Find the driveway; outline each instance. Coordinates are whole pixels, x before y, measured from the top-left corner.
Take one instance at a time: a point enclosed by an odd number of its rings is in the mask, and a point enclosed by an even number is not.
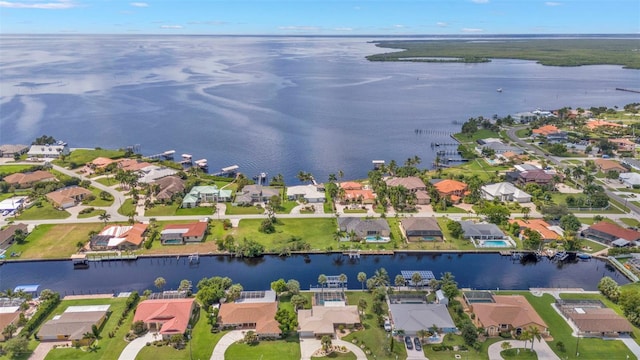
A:
[[[500,341],[493,344],[489,346],[488,352],[490,360],[503,360],[503,358],[500,354],[502,350],[501,345],[505,342],[509,342],[514,349],[521,348],[525,348],[525,342],[518,340],[509,340],[505,341]],[[533,349],[536,353],[539,360],[561,360],[552,350],[549,346],[546,341],[537,341],[537,339],[534,343]],[[527,342],[527,348],[531,348],[530,342]]]
[[[313,338],[300,338],[301,360],[310,360],[314,352],[322,347],[320,340]],[[363,350],[356,345],[349,342],[337,339],[332,339],[332,344],[338,346],[343,346],[355,354],[357,360],[368,360]]]
[[[245,332],[251,330],[250,329],[246,330],[235,330],[231,331],[223,336],[218,342],[215,347],[211,356],[211,360],[220,360],[224,359],[224,355],[229,346],[238,341],[243,339]]]
[[[142,348],[146,346],[146,343],[161,339],[161,336],[154,333],[149,332],[143,336],[136,339],[130,342],[121,353],[118,360],[135,360],[138,353]]]
[[[55,341],[51,342],[40,342],[36,348],[29,358],[29,360],[44,360],[49,351],[53,349],[54,346],[58,346],[70,344],[70,341]]]

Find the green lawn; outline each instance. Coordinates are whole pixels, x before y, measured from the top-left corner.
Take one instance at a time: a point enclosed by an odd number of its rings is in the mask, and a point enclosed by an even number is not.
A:
[[[340,353],[334,352],[324,357],[311,357],[312,360],[333,359],[356,360],[357,359],[356,355],[351,352],[345,353]]]
[[[116,360],[127,344],[123,339],[129,330],[134,312],[130,311],[125,322],[122,326],[118,326],[118,322],[125,308],[126,298],[114,298],[112,299],[93,299],[62,301],[49,318],[56,314],[62,313],[68,306],[77,305],[88,305],[111,304],[110,308],[111,314],[103,326],[100,339],[97,340],[98,350],[94,352],[89,352],[82,348],[78,349],[74,348],[62,348],[53,350],[49,352],[45,359],[48,360],[71,360],[75,359],[90,360]],[[115,336],[111,338],[107,335],[111,332],[115,332]]]
[[[280,208],[276,212],[279,214],[287,214],[291,213],[292,209],[297,206],[299,205],[297,201],[290,201],[286,200],[288,201],[283,201]]]
[[[181,350],[177,350],[169,346],[156,347],[158,346],[148,346],[142,349],[136,357],[136,360],[151,360],[170,359],[175,360],[204,359],[210,359],[212,353],[215,346],[222,336],[228,332],[211,333],[206,317],[206,312],[201,310],[200,316],[193,329],[193,334],[191,342],[191,358],[189,354],[189,343],[186,348]]]
[[[233,206],[229,204],[226,208],[226,215],[247,215],[264,214],[264,208],[255,206]]]
[[[636,227],[640,226],[640,221],[636,219],[630,218],[621,218],[620,221],[629,226]]]
[[[550,329],[553,341],[548,342],[552,350],[563,359],[624,359],[628,354],[630,359],[637,359],[622,342],[616,341],[609,341],[593,338],[581,338],[579,342],[579,346],[578,350],[580,354],[579,358],[576,358],[576,350],[577,338],[571,336],[571,328],[566,322],[551,306],[556,300],[550,295],[546,294],[541,297],[537,297],[528,292],[520,292],[519,294],[525,296]],[[566,352],[563,353],[557,350],[556,344],[561,341],[566,345]]]
[[[118,182],[111,176],[107,177],[102,177],[98,179],[95,179],[95,181],[106,186],[112,186],[118,184]]]
[[[447,224],[449,221],[449,219],[442,217],[437,217],[436,219],[442,232],[446,242],[423,242],[418,244],[426,250],[476,250],[475,246],[468,240],[462,239],[455,239],[451,234],[447,228]]]
[[[297,336],[291,336],[283,340],[267,341],[261,341],[255,345],[249,345],[242,343],[235,343],[228,348],[225,354],[225,359],[233,360],[238,359],[251,359],[274,360],[299,360],[301,356],[299,342]]]
[[[10,165],[0,165],[0,176],[4,176],[16,173],[23,172],[32,168],[33,168],[33,165],[23,165],[14,164]]]
[[[63,160],[58,159],[53,161],[56,164],[65,167],[69,167],[75,164],[75,167],[79,167],[99,157],[103,157],[115,159],[119,158],[124,157],[126,151],[120,150],[94,149],[78,149],[73,151]]]
[[[276,226],[276,233],[270,234],[259,232],[259,228],[263,219],[244,219],[240,221],[238,228],[234,228],[231,232],[238,242],[245,238],[254,240],[264,245],[267,250],[279,250],[286,246],[292,236],[300,237],[305,241],[310,244],[312,249],[317,249],[324,250],[328,247],[332,246],[337,248],[337,242],[332,238],[336,230],[336,220],[332,218],[289,218],[285,219],[278,219],[278,223]]]
[[[100,198],[100,193],[103,191],[101,190],[93,187],[89,187],[91,188],[89,189],[95,197],[96,198],[92,201],[85,204],[86,205],[91,206],[106,207],[112,205],[114,201],[113,197],[109,194],[109,200],[104,200]]]
[[[462,359],[475,359],[488,360],[488,347],[495,342],[503,340],[502,338],[490,338],[481,343],[481,347],[478,351],[471,349],[467,351],[451,351],[447,350],[441,351],[434,351],[430,345],[424,345],[423,347],[426,357],[430,360],[449,360],[454,359],[456,354],[461,355]],[[442,344],[450,346],[466,346],[463,339],[460,335],[447,334]]]
[[[103,223],[87,223],[85,224],[47,224],[39,225],[27,236],[26,241],[22,244],[15,243],[6,251],[10,253],[14,252],[21,253],[20,259],[41,259],[64,258],[69,258],[71,254],[75,253],[77,249],[76,244],[80,241],[85,242],[89,240],[88,236],[89,232],[93,230],[98,231],[102,229]]]
[[[461,133],[457,133],[453,135],[453,137],[463,143],[474,143],[478,140],[488,138],[498,138],[501,136],[497,133],[486,129],[481,129],[477,131],[470,137]]]
[[[518,349],[508,349],[510,350],[506,350],[502,351],[500,355],[505,359],[528,359],[537,360],[538,358],[537,354],[534,352],[525,349],[518,351]]]
[[[405,359],[407,355],[405,348],[402,341],[394,340],[393,352],[389,353],[390,344],[390,340],[382,327],[378,325],[376,317],[371,311],[373,300],[372,295],[368,292],[346,292],[348,305],[357,305],[360,299],[363,298],[367,301],[368,307],[362,319],[363,330],[353,332],[343,338],[343,340],[351,342],[356,338],[358,346],[365,345],[364,351],[370,350],[371,354],[367,356],[370,359],[393,359],[397,355],[399,359]],[[383,306],[386,312],[386,302]]]
[[[587,251],[583,249],[582,251],[589,253],[593,253],[597,252],[606,248],[606,246],[596,242],[586,239],[582,239],[582,246],[584,247],[588,247],[591,249]]]
[[[124,203],[122,204],[118,210],[118,213],[125,216],[129,216],[129,214],[135,211],[135,205],[133,199],[126,199]]]
[[[53,207],[48,201],[42,200],[41,203],[41,207],[33,206],[23,211],[20,215],[16,217],[16,220],[33,220],[56,219],[65,219],[71,216],[71,214],[64,210],[59,210]]]
[[[107,211],[100,209],[95,209],[89,213],[79,213],[77,217],[80,219],[81,218],[85,218],[96,217],[105,213]]]
[[[529,136],[529,130],[527,128],[523,128],[516,131],[516,136],[520,138],[525,138]]]

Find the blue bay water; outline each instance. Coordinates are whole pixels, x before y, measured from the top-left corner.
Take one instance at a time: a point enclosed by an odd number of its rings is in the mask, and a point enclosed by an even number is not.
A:
[[[288,183],[296,183],[295,176],[300,170],[310,172],[323,182],[328,174],[343,170],[346,178],[365,178],[373,159],[395,160],[400,163],[416,154],[422,158],[422,167],[429,167],[435,156],[429,143],[449,140],[446,133],[458,131],[460,123],[473,116],[505,115],[538,108],[551,109],[562,107],[619,106],[638,101],[638,94],[616,91],[615,88],[639,88],[640,71],[613,66],[547,67],[529,61],[499,60],[481,64],[387,63],[366,61],[365,55],[388,51],[370,43],[373,38],[154,36],[1,36],[0,41],[0,143],[30,143],[35,137],[46,134],[68,142],[71,147],[119,148],[140,143],[142,153],[149,155],[171,149],[209,160],[211,171],[237,163],[243,173],[252,176],[264,171],[271,176],[282,172]],[[416,136],[415,129],[431,130],[425,134]]]

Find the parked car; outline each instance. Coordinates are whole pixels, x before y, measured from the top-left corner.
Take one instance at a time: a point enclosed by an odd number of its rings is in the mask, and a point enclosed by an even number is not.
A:
[[[7,216],[5,215],[9,214],[9,210],[5,210],[2,212],[2,216]]]
[[[405,336],[404,340],[405,340],[406,347],[407,349],[412,350],[413,348],[413,344],[410,336]]]
[[[384,325],[383,324],[385,331],[389,331],[388,332],[392,330],[391,324],[389,320],[385,320]]]
[[[422,351],[422,348],[420,339],[417,337],[415,337],[414,340],[415,345],[415,349],[418,351]]]

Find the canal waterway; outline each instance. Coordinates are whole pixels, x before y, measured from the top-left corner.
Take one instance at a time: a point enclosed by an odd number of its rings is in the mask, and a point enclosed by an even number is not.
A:
[[[239,283],[247,290],[262,290],[270,288],[270,282],[279,278],[299,280],[303,290],[317,285],[318,275],[347,275],[349,288],[358,289],[362,286],[357,280],[357,272],[365,272],[369,278],[378,268],[385,267],[392,281],[402,270],[431,270],[437,277],[446,272],[452,272],[461,287],[480,289],[507,289],[520,290],[532,287],[566,287],[596,290],[598,281],[604,276],[610,276],[623,285],[630,281],[603,260],[555,262],[544,258],[540,261],[523,263],[497,254],[417,253],[398,253],[394,255],[364,255],[358,260],[352,260],[341,254],[296,255],[288,257],[268,256],[252,259],[239,259],[226,256],[200,256],[199,265],[189,264],[187,257],[141,258],[135,261],[113,261],[93,262],[88,269],[74,270],[71,261],[9,262],[0,266],[0,289],[12,288],[18,285],[39,284],[41,289],[48,288],[66,295],[96,293],[115,293],[124,291],[154,289],[154,280],[160,276],[167,280],[166,290],[176,288],[182,279],[189,279],[195,284],[204,277],[226,276]]]

